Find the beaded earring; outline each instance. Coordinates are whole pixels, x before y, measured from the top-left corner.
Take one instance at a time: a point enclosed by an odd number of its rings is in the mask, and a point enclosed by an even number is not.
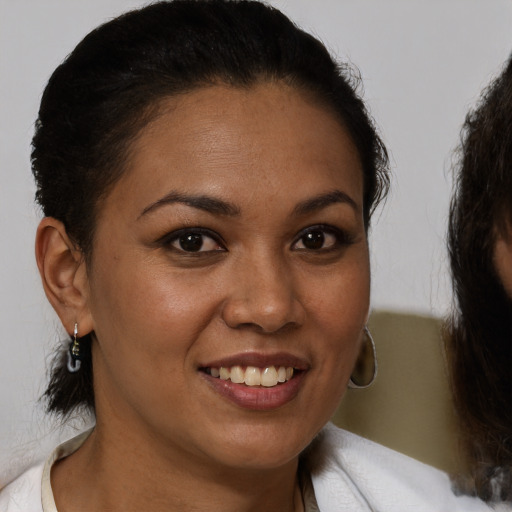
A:
[[[67,368],[70,373],[75,373],[79,371],[81,364],[80,344],[77,338],[78,330],[78,324],[75,322],[74,327],[73,340],[71,341],[69,346],[67,364]]]

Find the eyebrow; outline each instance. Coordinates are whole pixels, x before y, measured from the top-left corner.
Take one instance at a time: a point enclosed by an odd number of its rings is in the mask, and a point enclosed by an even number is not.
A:
[[[314,213],[331,205],[339,203],[348,204],[356,213],[360,213],[360,207],[349,195],[339,190],[335,190],[330,192],[316,196],[310,199],[308,199],[298,204],[294,209],[293,213],[298,216]]]
[[[178,203],[202,210],[212,214],[223,215],[233,217],[239,216],[241,213],[240,208],[233,204],[219,199],[204,195],[189,195],[173,191],[146,207],[139,216],[139,218],[163,206]],[[301,216],[313,213],[334,204],[340,203],[347,204],[357,213],[360,209],[356,202],[347,194],[339,190],[331,191],[306,200],[296,205],[293,211],[293,215]]]
[[[139,216],[139,218],[163,206],[171,204],[180,203],[213,214],[231,216],[240,216],[240,210],[237,206],[219,199],[204,195],[189,195],[173,191],[146,207]]]

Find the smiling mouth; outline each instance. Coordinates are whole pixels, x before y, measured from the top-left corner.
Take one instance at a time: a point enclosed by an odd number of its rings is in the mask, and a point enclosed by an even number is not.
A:
[[[249,387],[274,387],[285,383],[293,378],[294,374],[301,371],[293,367],[277,366],[270,366],[261,368],[253,366],[242,366],[237,365],[229,367],[210,367],[200,369],[212,377],[222,380],[229,381],[236,384],[243,384]]]

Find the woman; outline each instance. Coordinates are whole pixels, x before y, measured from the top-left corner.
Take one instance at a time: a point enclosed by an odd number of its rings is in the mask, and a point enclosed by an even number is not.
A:
[[[448,331],[447,346],[451,363],[453,387],[472,476],[464,486],[483,499],[512,502],[512,273],[511,195],[512,191],[512,61],[488,88],[476,109],[468,114],[463,130],[455,192],[451,206],[449,232],[449,244],[455,301],[455,306]]]
[[[366,336],[370,281],[367,234],[372,210],[387,190],[386,153],[349,76],[314,38],[299,30],[283,14],[258,2],[186,1],[156,3],[113,20],[89,34],[51,77],[43,96],[33,143],[33,170],[38,186],[37,197],[45,215],[36,234],[36,256],[46,294],[72,340],[57,362],[46,394],[50,411],[65,416],[80,408],[94,411],[96,428],[59,447],[46,462],[26,472],[2,491],[0,509],[29,511],[120,510],[327,511],[352,510],[486,510],[481,501],[454,497],[445,474],[333,427],[324,428],[345,391]]]

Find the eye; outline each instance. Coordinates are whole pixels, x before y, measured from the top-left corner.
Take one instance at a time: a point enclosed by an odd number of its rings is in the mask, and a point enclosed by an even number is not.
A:
[[[307,228],[301,232],[298,239],[294,243],[292,247],[295,250],[320,251],[327,251],[350,243],[350,237],[345,233],[337,228],[324,226],[314,226]]]
[[[165,245],[170,247],[178,251],[188,253],[196,253],[205,252],[224,251],[225,249],[223,245],[218,241],[218,237],[213,233],[208,230],[200,229],[184,229],[167,235],[163,241]]]

